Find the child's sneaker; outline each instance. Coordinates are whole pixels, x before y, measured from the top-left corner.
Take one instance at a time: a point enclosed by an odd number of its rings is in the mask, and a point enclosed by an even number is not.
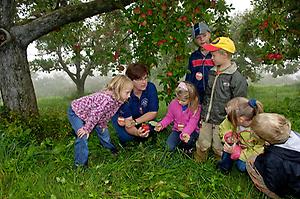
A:
[[[112,154],[115,156],[118,155],[119,152],[117,148],[113,148],[111,149],[110,149]]]

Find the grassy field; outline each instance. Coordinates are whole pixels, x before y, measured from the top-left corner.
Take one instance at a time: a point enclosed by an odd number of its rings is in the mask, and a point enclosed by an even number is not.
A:
[[[66,110],[71,99],[67,98],[48,98],[38,100],[41,116],[38,120],[34,119],[25,122],[6,119],[0,119],[0,198],[134,198],[250,198],[267,198],[256,189],[247,175],[240,173],[235,169],[228,175],[224,175],[215,169],[216,160],[211,156],[205,164],[199,164],[179,151],[172,153],[164,153],[165,141],[169,132],[168,129],[158,135],[158,142],[154,145],[147,143],[129,146],[125,148],[117,147],[121,150],[118,156],[114,156],[107,150],[101,147],[95,135],[90,136],[89,146],[90,152],[88,170],[79,169],[73,170],[73,151],[74,137],[70,134],[71,130],[66,117]],[[251,86],[249,90],[249,97],[255,97],[263,103],[267,112],[276,112],[286,115],[292,122],[294,129],[300,133],[300,85],[273,87]],[[162,102],[160,109],[159,118],[164,117],[166,107]],[[113,143],[119,143],[116,136],[110,126]]]

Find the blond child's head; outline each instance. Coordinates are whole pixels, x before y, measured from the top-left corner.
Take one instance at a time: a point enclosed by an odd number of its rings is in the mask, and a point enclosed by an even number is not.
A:
[[[284,143],[289,137],[291,129],[291,124],[289,120],[287,119],[282,115],[274,113],[263,113],[256,115],[253,119],[251,125],[250,125],[255,134],[257,135],[264,140],[270,143],[271,144],[277,144]]]
[[[229,121],[232,123],[235,128],[238,126],[242,126],[246,127],[250,126],[251,123],[254,116],[258,114],[263,112],[263,106],[261,102],[256,100],[256,99],[245,100],[241,98],[239,99],[237,99],[236,103],[232,103],[232,104],[231,108],[227,108],[228,110],[227,116]]]
[[[118,75],[114,77],[113,77],[111,81],[107,84],[106,89],[107,90],[112,91],[114,96],[116,99],[116,100],[125,102],[130,96],[130,94],[133,88],[133,84],[131,79],[130,79],[125,75]]]
[[[198,108],[199,104],[199,100],[197,91],[194,85],[188,82],[184,81],[183,81],[179,83],[175,91],[177,99],[181,105],[188,105],[189,109],[190,109],[194,112],[196,112]]]

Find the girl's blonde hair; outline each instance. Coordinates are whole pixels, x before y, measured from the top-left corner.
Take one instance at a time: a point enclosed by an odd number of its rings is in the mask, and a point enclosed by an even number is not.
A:
[[[289,137],[291,129],[291,124],[289,120],[287,119],[282,115],[274,113],[262,113],[260,114],[259,114],[254,117],[250,126],[256,135],[257,135],[264,140],[270,143],[271,144],[278,144],[286,142],[286,141]]]
[[[123,100],[120,95],[121,92],[126,86],[131,85],[133,88],[133,84],[131,79],[130,79],[125,75],[118,75],[114,77],[113,77],[109,83],[107,85],[105,89],[106,90],[112,91],[114,96],[115,96],[116,100],[122,101]]]
[[[239,103],[238,101],[236,108],[232,108],[227,114],[228,119],[232,124],[234,128],[235,129],[236,129],[238,125],[237,125],[239,117],[245,117],[250,120],[252,120],[254,116],[258,114],[263,112],[263,106],[261,102],[256,100],[257,99],[252,99],[245,101],[243,100],[245,99],[236,99],[240,101]]]
[[[188,82],[184,81],[183,81],[179,83],[175,91],[176,95],[176,96],[178,99],[189,100],[188,108],[194,112],[197,112],[197,110],[199,106],[199,99],[197,91],[194,85]]]

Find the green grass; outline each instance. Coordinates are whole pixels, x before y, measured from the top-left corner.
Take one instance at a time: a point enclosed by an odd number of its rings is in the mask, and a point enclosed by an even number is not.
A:
[[[174,153],[165,153],[164,149],[166,140],[169,130],[159,133],[158,142],[154,145],[144,143],[136,146],[132,144],[124,149],[119,146],[120,152],[116,158],[109,151],[100,146],[97,138],[94,134],[90,137],[89,144],[90,153],[89,160],[89,168],[85,170],[81,169],[73,170],[73,151],[74,137],[70,134],[71,130],[66,117],[66,110],[71,99],[65,98],[48,98],[38,100],[41,117],[38,121],[33,120],[25,124],[18,122],[9,122],[4,121],[0,123],[0,198],[115,198],[250,198],[267,198],[256,189],[247,175],[240,173],[235,169],[228,175],[224,175],[215,169],[216,160],[211,156],[205,164],[198,164],[192,159],[178,151]],[[300,131],[299,119],[300,107],[299,86],[293,86],[271,87],[251,86],[249,90],[249,97],[254,97],[262,102],[268,112],[279,112],[285,114],[292,122],[295,130]],[[165,105],[161,102],[159,118],[164,116],[166,109]],[[118,142],[116,135],[110,125],[111,136],[114,143]]]

